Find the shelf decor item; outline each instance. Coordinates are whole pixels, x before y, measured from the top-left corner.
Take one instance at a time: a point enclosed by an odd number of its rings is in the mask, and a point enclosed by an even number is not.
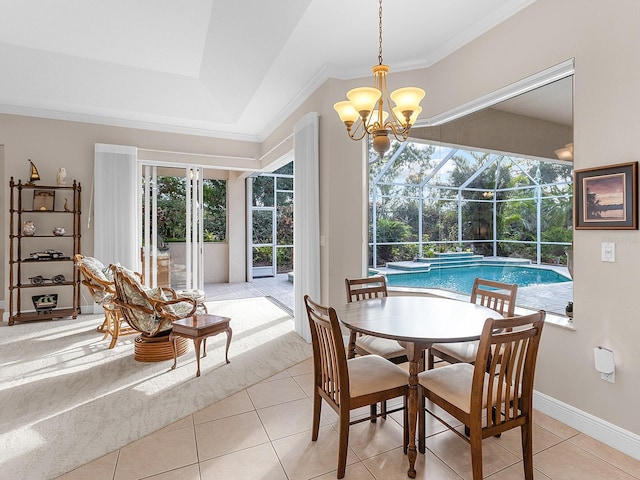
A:
[[[50,190],[34,190],[33,197],[33,211],[54,211],[55,192]]]
[[[54,293],[45,294],[37,295],[32,296],[32,301],[37,312],[40,313],[49,313],[57,307],[58,295]]]
[[[25,236],[32,236],[36,233],[36,229],[35,225],[33,221],[24,221],[22,227],[22,234]]]
[[[29,182],[24,185],[33,186],[36,184],[33,182],[40,180],[40,177],[38,171],[36,167],[31,160],[32,159],[27,159],[30,164],[30,171]]]
[[[56,177],[57,184],[58,186],[62,186],[66,185],[66,174],[67,176],[66,169],[63,167],[59,169],[59,170]]]
[[[64,236],[66,233],[66,231],[64,227],[58,226],[59,227],[54,227],[52,233],[56,236]]]
[[[69,259],[70,257],[59,251],[52,249],[48,249],[43,251],[30,253],[30,259],[35,260],[44,261],[48,260]]]
[[[51,278],[45,278],[41,275],[33,276],[35,277],[30,277],[29,280],[30,280],[32,285],[43,285],[45,281],[50,281],[54,284],[61,284],[65,282],[65,278],[64,275],[60,274],[61,275],[56,275]]]

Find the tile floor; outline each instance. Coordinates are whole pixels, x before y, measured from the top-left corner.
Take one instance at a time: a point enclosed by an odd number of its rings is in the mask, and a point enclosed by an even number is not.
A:
[[[338,435],[336,428],[337,415],[325,405],[318,442],[310,440],[312,409],[312,364],[309,360],[208,407],[133,443],[64,475],[58,480],[116,480],[139,479],[162,480],[305,480],[310,479],[327,480],[336,478]],[[534,418],[534,465],[536,480],[640,480],[640,462],[618,452],[537,411]],[[406,480],[407,460],[402,450],[401,412],[375,423],[363,422],[351,427],[346,480]],[[427,418],[427,455],[418,454],[416,479],[457,480],[471,478],[469,447],[465,442],[432,419]],[[484,440],[484,460],[485,478],[493,480],[523,479],[518,430],[511,430],[498,438]],[[353,416],[367,414],[365,409],[353,412]]]

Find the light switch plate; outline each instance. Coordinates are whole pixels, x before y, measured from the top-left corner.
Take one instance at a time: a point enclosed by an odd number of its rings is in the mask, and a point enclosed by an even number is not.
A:
[[[602,261],[605,262],[615,262],[615,243],[611,242],[603,242],[602,245]]]

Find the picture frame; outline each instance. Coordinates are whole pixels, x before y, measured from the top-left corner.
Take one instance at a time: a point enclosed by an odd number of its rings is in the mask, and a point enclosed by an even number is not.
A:
[[[33,211],[53,211],[55,203],[55,191],[51,190],[34,190],[33,203]]]
[[[629,230],[638,229],[637,214],[637,174],[638,162],[630,162],[574,171],[574,229],[625,229]]]

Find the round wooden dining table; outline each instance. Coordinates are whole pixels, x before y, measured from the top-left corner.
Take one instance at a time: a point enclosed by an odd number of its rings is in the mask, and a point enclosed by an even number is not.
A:
[[[352,302],[335,309],[342,324],[352,331],[349,348],[351,357],[354,352],[355,332],[400,341],[406,348],[409,362],[408,399],[409,436],[408,456],[409,462],[408,476],[413,479],[416,475],[415,464],[417,453],[415,439],[418,411],[418,377],[422,352],[433,344],[479,340],[486,318],[503,318],[500,314],[490,308],[462,301],[437,297],[415,296],[392,296]]]

